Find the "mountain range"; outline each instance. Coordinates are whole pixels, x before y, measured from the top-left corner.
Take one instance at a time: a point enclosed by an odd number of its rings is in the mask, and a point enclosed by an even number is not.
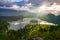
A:
[[[21,15],[26,16],[36,16],[38,14],[30,12],[21,10],[19,11],[11,9],[8,9],[0,8],[0,16],[17,16]]]
[[[49,14],[41,16],[40,19],[41,19],[48,22],[56,24],[60,24],[60,15],[55,16],[54,14],[50,13]]]
[[[39,14],[37,13],[28,12],[28,11],[22,11],[22,10],[18,11],[17,10],[12,10],[12,9],[4,9],[4,8],[0,8],[0,19],[3,16],[3,18],[7,16],[10,18],[11,17],[12,18],[14,16],[15,19],[15,16],[19,18],[20,17],[21,18],[21,17],[24,17],[25,18],[26,17],[26,18],[29,17],[29,18],[38,18],[48,22],[51,22],[51,23],[60,24],[60,15],[56,16],[54,14],[51,13],[45,14],[44,15],[41,15],[42,13]],[[9,17],[9,16],[11,16]],[[16,19],[17,19],[17,18]]]

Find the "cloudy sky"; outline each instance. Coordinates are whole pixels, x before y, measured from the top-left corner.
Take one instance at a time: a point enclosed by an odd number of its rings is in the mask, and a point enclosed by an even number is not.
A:
[[[60,13],[60,0],[0,0],[0,8],[15,9],[16,10],[24,10],[32,12],[39,12],[39,13],[44,11],[45,12],[49,13],[47,12],[55,13]]]
[[[60,4],[60,0],[0,0],[0,5],[6,6],[4,5],[10,4],[11,5],[15,3],[13,2],[18,2],[23,3],[21,2],[25,3],[23,2],[27,3],[30,3],[36,6],[36,5],[39,6],[37,5],[42,5],[42,3],[55,3]],[[21,3],[21,5],[22,5],[22,4]]]

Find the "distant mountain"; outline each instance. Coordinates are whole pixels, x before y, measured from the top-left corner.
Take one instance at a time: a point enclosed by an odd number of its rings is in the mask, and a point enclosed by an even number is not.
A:
[[[40,19],[45,20],[45,21],[57,24],[60,24],[60,15],[56,16],[53,14],[50,13],[46,15],[40,17]]]
[[[37,13],[34,13],[26,11],[21,11],[23,10],[17,11],[18,10],[8,9],[0,8],[0,19],[2,19],[10,21],[21,19],[26,18],[33,18],[31,17],[36,18]]]
[[[19,19],[19,18],[40,18],[41,20],[44,20],[48,22],[55,23],[55,24],[60,24],[60,15],[56,16],[54,14],[51,13],[46,14],[44,13],[44,14],[40,13],[39,15],[38,13],[32,13],[32,12],[28,12],[28,11],[22,11],[22,10],[18,11],[17,10],[12,10],[12,9],[4,9],[4,8],[0,8],[0,18],[4,18],[4,17],[6,18],[5,16],[8,16],[8,18],[10,18],[11,19],[13,17],[13,19],[15,19],[15,17],[18,17],[16,19]],[[3,15],[4,17],[2,17]],[[10,16],[10,17],[9,16]]]
[[[38,14],[36,13],[34,13],[26,11],[21,10],[19,11],[11,9],[8,9],[0,8],[0,16],[20,16],[20,15],[28,17],[34,17]]]
[[[0,8],[0,16],[7,16],[5,15],[10,16],[17,15],[14,13],[17,13],[17,11],[12,9]]]

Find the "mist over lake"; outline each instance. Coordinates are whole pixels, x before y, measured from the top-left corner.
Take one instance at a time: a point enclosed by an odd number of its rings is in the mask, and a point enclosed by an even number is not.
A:
[[[0,12],[0,18],[4,19],[4,20],[8,21],[9,25],[10,23],[10,28],[8,29],[16,29],[14,30],[22,28],[27,24],[29,24],[31,20],[36,20],[40,23],[42,21],[40,20],[45,21],[50,23],[59,24],[59,19],[60,21],[59,17],[60,18],[59,14],[58,16],[53,15],[55,14],[47,13],[36,13],[25,11],[22,10],[18,11],[10,9],[6,9],[0,8],[1,9]],[[40,21],[38,21],[39,19]],[[4,12],[3,13],[3,11],[4,11]],[[58,20],[58,21],[57,22],[57,20]]]

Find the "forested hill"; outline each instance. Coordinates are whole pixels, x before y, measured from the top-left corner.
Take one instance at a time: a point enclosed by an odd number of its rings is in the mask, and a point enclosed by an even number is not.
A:
[[[51,13],[40,17],[40,19],[45,20],[45,21],[57,24],[60,24],[60,15],[57,15],[57,16]]]

